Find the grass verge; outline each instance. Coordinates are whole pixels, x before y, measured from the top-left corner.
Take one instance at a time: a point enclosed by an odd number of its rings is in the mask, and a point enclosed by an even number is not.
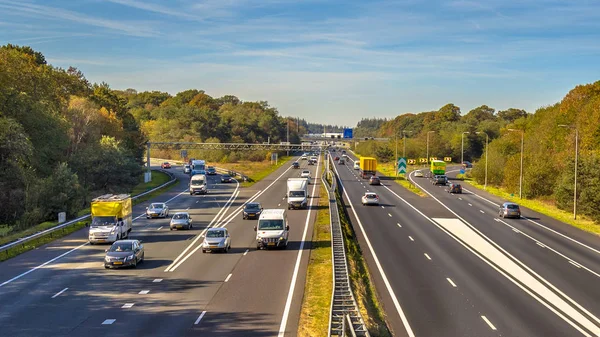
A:
[[[578,228],[585,231],[596,235],[600,235],[600,225],[593,222],[594,221],[584,216],[578,216],[577,220],[573,220],[573,213],[558,209],[553,200],[525,199],[521,199],[517,196],[514,196],[501,188],[487,186],[486,191],[502,198],[508,201],[514,202],[522,206]],[[479,190],[484,190],[483,186],[470,179],[463,180]]]
[[[25,252],[36,248],[62,237],[70,234],[84,227],[89,221],[85,220],[65,227],[63,229],[52,232],[40,237],[9,249],[0,254],[0,261],[3,261]],[[48,221],[22,231],[16,232],[0,237],[0,245],[4,245],[22,238],[42,231],[53,227],[57,225],[57,221]],[[152,171],[152,180],[148,183],[143,183],[143,176],[140,182],[132,191],[131,195],[136,195],[157,187],[169,181],[171,177],[167,174],[159,171]],[[138,204],[165,192],[176,184],[172,184],[167,186],[133,201],[133,204]],[[79,217],[90,213],[89,208],[81,210],[76,216]]]
[[[280,167],[287,163],[291,156],[280,156],[276,164],[271,165],[270,161],[255,162],[247,161],[242,161],[235,163],[221,163],[217,164],[217,167],[238,172],[243,174],[248,177],[248,180],[241,183],[241,187],[249,187],[272,173]]]
[[[404,187],[408,190],[422,197],[426,197],[427,196],[422,190],[417,187],[410,181],[403,176],[395,177],[394,164],[392,163],[378,163],[378,169],[384,176],[388,177],[393,180],[400,185]]]
[[[331,299],[333,288],[332,277],[333,279],[331,243],[330,212],[329,213],[327,193],[323,184],[321,184],[317,215],[316,221],[314,226],[304,294],[301,310],[298,331],[298,337],[327,336],[328,333]]]
[[[336,197],[339,211],[348,263],[350,283],[361,314],[369,332],[373,336],[392,336],[392,335],[385,321],[385,315],[379,300],[366,263],[353,228],[350,222],[340,194],[336,189]]]

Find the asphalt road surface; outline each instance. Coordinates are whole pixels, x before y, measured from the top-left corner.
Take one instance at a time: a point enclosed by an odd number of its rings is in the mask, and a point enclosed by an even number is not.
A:
[[[143,240],[146,260],[135,269],[104,270],[103,265],[104,251],[109,245],[88,245],[86,228],[38,249],[0,263],[0,335],[5,336],[290,336],[296,336],[310,242],[315,213],[314,209],[287,211],[290,228],[289,244],[286,250],[256,250],[254,227],[256,220],[242,220],[241,208],[247,201],[259,201],[264,208],[286,208],[286,179],[300,174],[287,164],[250,188],[239,188],[238,183],[222,184],[219,176],[209,176],[209,194],[190,196],[187,190],[189,177],[182,173],[181,166],[170,169],[180,180],[169,192],[134,207],[134,227],[130,237]],[[167,202],[171,214],[177,211],[189,211],[193,219],[194,228],[190,230],[169,231],[169,219],[145,219],[144,209],[150,202]],[[232,248],[229,253],[202,253],[200,249],[201,235],[208,226],[229,228],[232,239]],[[317,166],[308,166],[303,160],[300,167],[311,169],[314,184],[310,186],[311,201],[316,207],[320,181],[316,176]]]
[[[420,197],[404,189],[392,181],[382,179],[382,186],[372,186],[359,177],[350,160],[346,165],[335,164],[343,185],[347,209],[384,306],[390,326],[396,336],[599,336],[600,324],[598,307],[600,292],[598,284],[600,241],[597,237],[576,231],[525,210],[524,215],[536,223],[523,219],[498,221],[497,199],[488,201],[466,191],[464,195],[449,195],[444,188],[432,186],[427,177],[414,180],[432,195]],[[379,193],[381,206],[363,206],[359,198],[367,191]]]

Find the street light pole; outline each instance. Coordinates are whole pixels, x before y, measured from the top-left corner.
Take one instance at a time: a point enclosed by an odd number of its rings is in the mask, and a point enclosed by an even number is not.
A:
[[[434,133],[436,131],[428,131],[427,134],[427,147],[426,158],[428,164],[429,162],[429,135],[430,133]]]
[[[289,118],[286,119],[287,123],[286,122],[287,126],[286,130],[287,136],[287,149],[288,147],[287,154],[288,158],[289,156],[289,144],[290,146],[289,141]]]
[[[396,178],[398,175],[398,166],[397,168],[398,160],[398,152],[397,135],[397,130],[394,129],[395,141],[395,165],[394,163],[395,171],[396,171],[395,174]]]
[[[461,164],[465,163],[464,162],[464,134],[468,134],[471,132],[462,132],[461,137]]]
[[[484,187],[484,191],[487,187],[488,169],[488,149],[489,137],[487,133],[485,132],[475,132],[478,134],[482,133],[486,135],[486,142],[485,153],[486,158],[485,163],[485,170]]]
[[[408,131],[404,130],[402,131],[403,133],[403,157],[407,158],[406,157],[406,133],[409,132],[407,133],[412,133],[412,131]]]
[[[574,193],[573,200],[574,198],[573,215],[573,219],[576,220],[577,212],[577,183],[578,161],[578,128],[574,126],[564,125],[562,124],[557,126],[561,127],[565,127],[575,129],[575,157],[574,178]]]
[[[513,129],[509,129],[507,130],[513,132],[520,131],[521,133],[521,150],[520,165],[520,169],[519,188],[519,198],[522,199],[522,192],[523,172],[523,162],[524,142],[524,130]]]

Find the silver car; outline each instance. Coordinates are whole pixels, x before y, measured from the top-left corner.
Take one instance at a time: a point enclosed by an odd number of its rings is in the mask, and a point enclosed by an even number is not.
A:
[[[111,245],[111,247],[105,250],[106,254],[104,260],[104,266],[107,270],[109,268],[130,267],[136,268],[137,264],[144,261],[144,247],[139,240],[119,240]]]
[[[183,168],[184,173],[188,174],[191,173],[191,166],[187,164],[185,165],[184,166],[184,170]]]
[[[189,214],[190,213],[184,212],[176,212],[171,219],[170,224],[170,230],[177,229],[192,229],[193,227],[192,223],[192,219]]]
[[[521,217],[521,213],[520,208],[518,204],[509,202],[505,202],[501,207],[500,205],[499,213],[499,217],[506,218],[512,217],[516,218],[520,218]]]
[[[209,228],[206,232],[204,236],[204,240],[201,245],[203,254],[209,251],[221,251],[227,253],[230,248],[231,244],[231,238],[229,232],[224,228]]]
[[[154,218],[158,218],[160,217],[165,218],[169,215],[169,210],[168,206],[164,203],[153,203],[148,207],[146,209],[146,217],[147,219]]]
[[[376,193],[372,192],[366,192],[362,198],[361,199],[362,204],[365,205],[379,205],[379,197]]]

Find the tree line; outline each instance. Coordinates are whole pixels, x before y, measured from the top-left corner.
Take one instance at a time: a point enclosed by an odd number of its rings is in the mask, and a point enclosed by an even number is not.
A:
[[[487,185],[502,187],[518,195],[521,170],[521,140],[523,140],[523,179],[522,194],[524,198],[537,198],[556,204],[560,209],[573,210],[575,141],[576,129],[579,135],[578,142],[579,150],[577,199],[579,212],[600,223],[600,160],[598,156],[600,148],[600,81],[591,84],[580,85],[571,90],[559,103],[539,108],[533,113],[528,113],[522,109],[514,108],[498,111],[486,105],[479,106],[464,114],[453,104],[447,104],[436,111],[403,114],[383,123],[369,135],[390,138],[390,142],[360,141],[356,149],[362,154],[375,156],[384,161],[393,161],[397,148],[399,158],[403,155],[404,146],[403,139],[406,135],[406,157],[411,158],[425,158],[427,151],[427,138],[429,138],[429,157],[451,157],[455,163],[461,162],[461,152],[464,160],[476,163],[469,175],[479,183],[485,182],[486,138],[488,139],[487,157],[488,165]]]

